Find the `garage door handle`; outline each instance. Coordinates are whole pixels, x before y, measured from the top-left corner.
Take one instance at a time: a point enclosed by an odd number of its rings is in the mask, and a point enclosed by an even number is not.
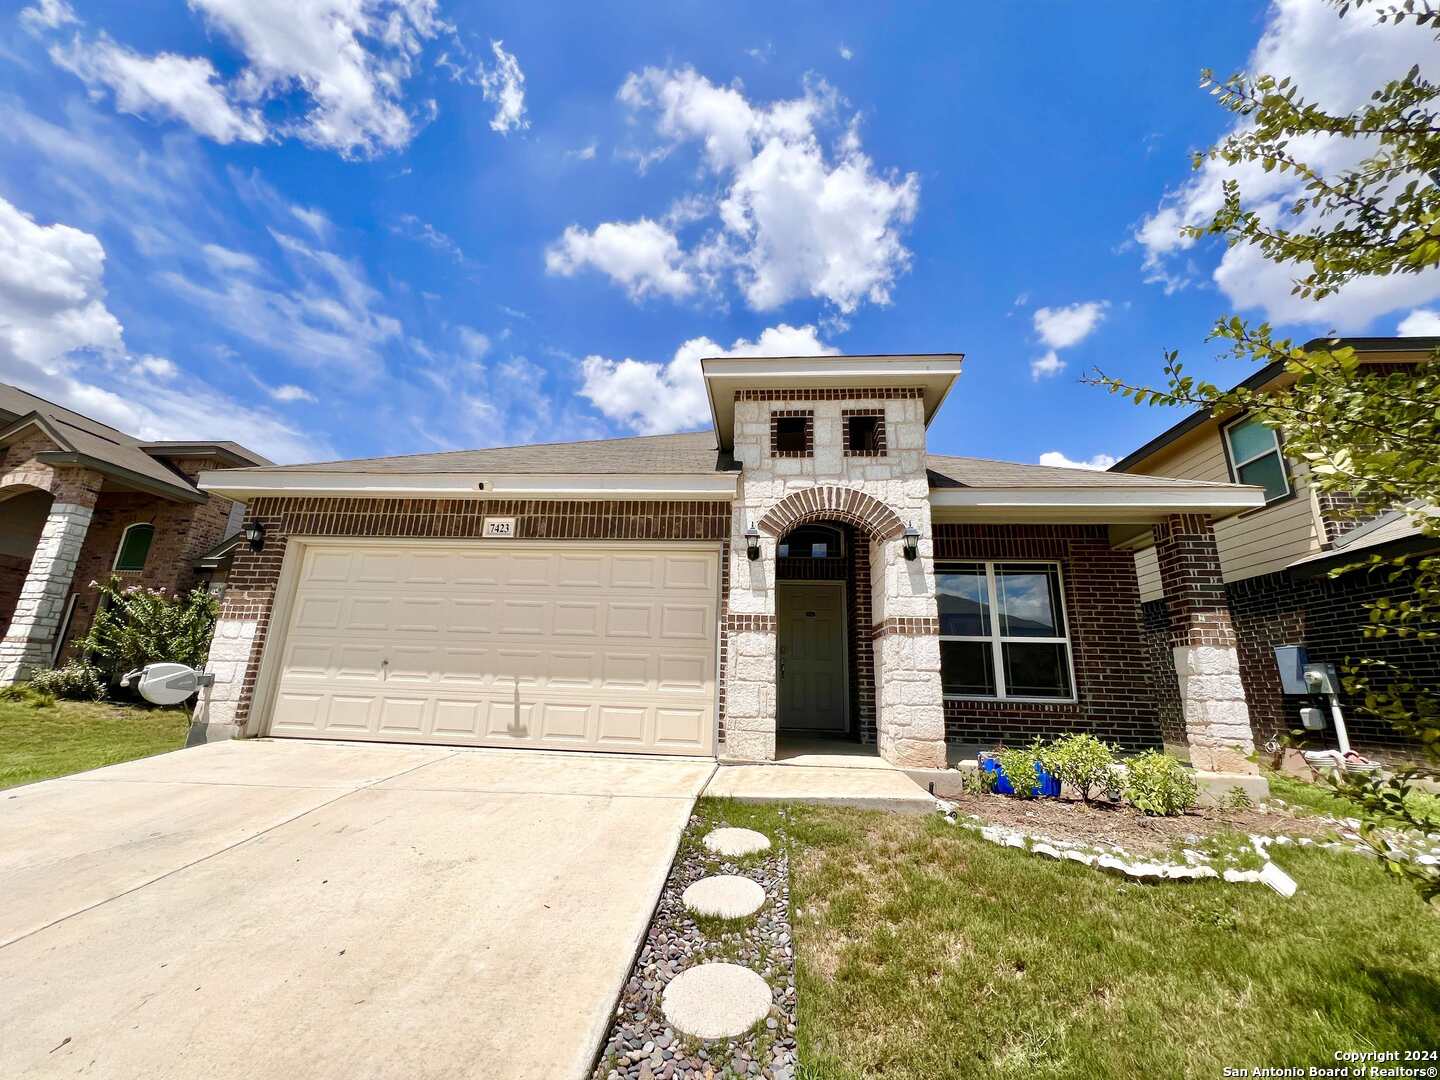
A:
[[[388,658],[383,658],[381,664],[382,672],[381,670],[382,681],[388,681],[388,666],[389,662]]]

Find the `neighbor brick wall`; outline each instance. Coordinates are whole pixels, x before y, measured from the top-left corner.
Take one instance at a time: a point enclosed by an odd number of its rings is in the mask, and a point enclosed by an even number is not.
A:
[[[1156,747],[1161,743],[1160,717],[1152,682],[1150,659],[1142,630],[1139,593],[1133,553],[1111,548],[1105,525],[983,525],[936,524],[934,543],[936,564],[953,560],[1046,560],[1060,563],[1078,698],[1076,703],[1018,703],[995,701],[945,701],[946,740],[963,743],[1024,743],[1037,735],[1048,737],[1071,732],[1090,732],[1128,748]]]
[[[242,544],[235,552],[222,605],[221,620],[255,621],[256,630],[242,682],[235,720],[242,727],[247,721],[286,546],[289,536],[442,539],[479,539],[485,516],[515,517],[517,539],[679,541],[727,542],[730,525],[730,506],[727,502],[610,500],[456,500],[434,499],[288,498],[265,497],[256,500],[247,508],[246,521],[259,521],[267,530],[263,551],[257,552]],[[722,621],[721,647],[724,651],[729,617]],[[723,674],[716,693],[724,700]],[[728,552],[722,550],[722,562],[728,561]]]

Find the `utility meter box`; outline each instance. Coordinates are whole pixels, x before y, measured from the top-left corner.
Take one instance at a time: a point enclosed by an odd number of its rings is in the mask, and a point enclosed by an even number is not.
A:
[[[1305,669],[1308,663],[1308,655],[1305,647],[1297,645],[1274,646],[1274,652],[1284,695],[1308,695],[1314,692],[1305,680]]]
[[[1319,731],[1325,729],[1325,720],[1323,710],[1313,707],[1300,708],[1299,713],[1303,728],[1308,731]]]

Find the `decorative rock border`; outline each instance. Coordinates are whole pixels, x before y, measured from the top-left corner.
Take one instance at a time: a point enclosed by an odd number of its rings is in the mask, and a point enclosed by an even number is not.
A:
[[[621,994],[611,1026],[591,1075],[592,1080],[715,1080],[727,1076],[794,1080],[796,1069],[796,999],[793,946],[789,916],[788,863],[782,847],[772,848],[759,858],[747,859],[743,868],[725,858],[708,852],[700,839],[706,824],[698,815],[692,817],[643,944]],[[735,1038],[706,1041],[684,1035],[665,1016],[662,1002],[667,989],[681,974],[713,961],[740,964],[759,975],[771,990],[770,1012],[759,1029]],[[759,912],[739,926],[727,925],[712,937],[703,931],[685,907],[683,896],[688,887],[714,874],[742,875],[761,887],[766,900]]]

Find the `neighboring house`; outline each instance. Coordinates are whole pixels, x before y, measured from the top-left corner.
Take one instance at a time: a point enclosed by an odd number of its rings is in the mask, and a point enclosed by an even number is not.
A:
[[[947,742],[972,745],[1089,730],[1133,748],[1161,744],[1160,721],[1142,626],[1132,540],[1152,536],[1171,554],[1164,586],[1175,602],[1174,647],[1181,664],[1210,674],[1187,684],[1192,759],[1209,771],[1252,771],[1250,736],[1234,650],[1214,640],[1226,617],[1207,589],[1219,569],[1210,522],[1262,505],[1261,490],[1213,480],[1159,479],[926,454],[927,428],[961,370],[959,355],[708,359],[702,365],[714,427],[699,433],[206,472],[201,489],[246,502],[247,542],[235,548],[209,668],[217,683],[197,708],[197,736],[257,735],[771,758],[786,744],[826,737],[872,744],[887,760],[911,767],[944,766]]]
[[[131,583],[170,590],[188,589],[197,581],[195,563],[237,527],[242,507],[228,497],[199,491],[194,481],[204,469],[268,464],[267,460],[235,443],[183,441],[146,442],[14,387],[0,384],[0,631],[0,685],[16,682],[32,669],[51,666],[88,632],[99,598],[89,583],[116,575]]]
[[[1217,523],[1215,532],[1225,593],[1238,640],[1243,680],[1256,733],[1262,739],[1300,727],[1298,708],[1315,703],[1303,696],[1283,696],[1274,651],[1276,645],[1305,645],[1311,661],[1340,665],[1350,657],[1392,661],[1420,685],[1440,686],[1440,646],[1410,638],[1365,639],[1360,631],[1368,620],[1365,604],[1384,596],[1402,599],[1412,592],[1408,580],[1390,580],[1389,572],[1358,572],[1331,578],[1330,570],[1377,554],[1388,555],[1425,550],[1433,545],[1399,507],[1368,518],[1357,515],[1354,501],[1333,493],[1321,494],[1311,483],[1305,463],[1287,457],[1278,433],[1245,414],[1215,418],[1201,409],[1113,465],[1112,473],[1221,482],[1232,479],[1262,486],[1266,505]],[[1164,670],[1168,615],[1155,548],[1147,548],[1136,555],[1150,651]],[[1412,364],[1427,361],[1440,343],[1440,338],[1351,338],[1339,342],[1355,348],[1365,366]],[[1408,744],[1388,724],[1364,715],[1343,698],[1352,743],[1373,751],[1406,751]],[[1163,680],[1162,720],[1168,741],[1184,743],[1184,725],[1173,679]],[[1284,385],[1288,378],[1278,361],[1255,372],[1239,385],[1256,390]]]

